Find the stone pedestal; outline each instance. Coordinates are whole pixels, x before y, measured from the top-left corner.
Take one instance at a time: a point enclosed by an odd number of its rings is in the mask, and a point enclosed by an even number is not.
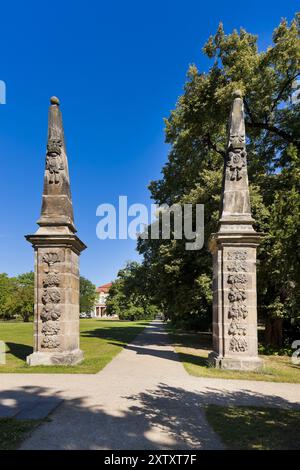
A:
[[[256,287],[256,251],[259,241],[259,235],[253,231],[253,233],[245,232],[224,234],[219,232],[213,236],[211,243],[211,249],[213,256],[213,352],[209,357],[209,361],[212,366],[228,369],[249,370],[256,370],[262,367],[263,363],[258,357],[257,352],[257,310]]]
[[[75,364],[83,360],[83,355],[79,348],[79,271],[78,260],[80,251],[85,247],[76,235],[33,235],[25,237],[32,243],[35,251],[35,309],[34,332],[34,353],[27,357],[28,365],[53,364]]]
[[[41,352],[37,351],[28,356],[27,356],[26,360],[27,364],[31,366],[48,365],[75,365],[81,363],[84,357],[83,352],[79,349],[68,352]]]

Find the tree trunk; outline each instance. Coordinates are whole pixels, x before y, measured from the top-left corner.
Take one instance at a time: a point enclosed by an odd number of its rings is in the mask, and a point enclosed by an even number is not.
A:
[[[282,346],[283,342],[283,319],[281,318],[268,318],[266,323],[265,336],[265,341],[267,346],[278,347],[278,348]]]
[[[30,314],[29,313],[25,313],[24,315],[23,313],[23,321],[25,322],[29,322],[30,318]]]

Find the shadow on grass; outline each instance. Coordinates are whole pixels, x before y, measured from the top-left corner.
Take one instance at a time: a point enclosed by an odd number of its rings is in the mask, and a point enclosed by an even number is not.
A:
[[[9,342],[5,342],[8,347],[7,355],[8,354],[10,354],[14,356],[19,359],[26,361],[26,357],[32,353],[33,351],[33,347],[26,345],[17,343]]]
[[[200,349],[209,351],[212,350],[212,333],[208,332],[194,332],[182,331],[182,332],[167,326],[167,331],[173,339],[173,344],[177,347],[189,347],[198,350]]]
[[[237,450],[263,450],[282,449],[299,450],[300,446],[299,439],[295,438],[295,431],[300,429],[299,423],[300,411],[296,410],[260,407],[230,406],[207,405],[206,410],[206,417],[213,428],[221,437],[227,448]]]
[[[295,408],[300,409],[299,403],[296,405],[278,396],[262,394],[248,390],[230,391],[204,386],[200,391],[190,390],[161,383],[138,394],[121,396],[125,403],[121,411],[112,409],[109,399],[99,397],[97,408],[88,406],[85,398],[86,391],[78,392],[79,398],[66,398],[49,419],[36,429],[23,448],[36,449],[128,449],[207,449],[218,449],[223,448],[221,441],[208,425],[204,410],[208,404],[223,406],[253,406],[270,407],[282,410]],[[22,417],[37,419],[37,410],[47,407],[50,399],[55,406],[60,403],[63,397],[63,390],[56,391],[46,387],[28,386],[0,393],[1,416],[18,418]],[[300,419],[292,431],[296,437],[300,431]],[[111,390],[111,395],[116,397],[116,390]],[[268,434],[273,430],[268,425]]]
[[[196,365],[207,366],[207,359],[199,356],[182,352],[177,353],[172,349],[166,349],[166,346],[170,346],[170,341],[165,329],[161,327],[161,323],[157,322],[153,322],[147,329],[147,334],[138,336],[134,339],[134,344],[129,344],[125,345],[125,349],[133,351],[137,354],[156,357],[177,362],[188,362]],[[138,327],[130,327],[98,329],[93,330],[82,333],[83,336],[90,336],[108,340],[110,344],[117,346],[121,344],[116,341],[121,341],[123,337],[136,336],[133,334],[137,329],[139,333]],[[198,349],[206,349],[201,343]],[[206,339],[209,344],[210,338],[206,338]],[[194,337],[193,342],[197,340]],[[164,346],[164,349],[159,348]],[[207,349],[209,349],[208,344]]]
[[[120,347],[121,346],[133,351],[138,355],[151,356],[162,358],[166,360],[178,362],[187,362],[194,365],[207,366],[207,362],[206,358],[183,352],[177,353],[172,349],[165,348],[169,345],[169,338],[164,329],[161,328],[161,323],[155,321],[149,325],[149,322],[142,322],[138,324],[119,326],[112,320],[106,320],[111,325],[107,327],[102,327],[81,331],[81,338],[95,338],[106,341],[109,344]],[[26,361],[26,356],[32,353],[32,347],[22,344],[11,342],[6,342],[9,349],[8,353],[13,355],[19,359]],[[146,335],[142,335],[138,336],[146,325],[148,326]],[[84,328],[88,327],[88,321],[85,321]]]
[[[208,358],[203,357],[185,353],[180,352],[178,353],[177,353],[179,357],[181,362],[185,362],[186,363],[195,365],[203,367],[209,367]]]
[[[116,326],[116,320],[104,320],[111,325],[107,328],[96,328],[93,330],[86,331],[82,330],[79,337],[95,337],[100,339],[107,340],[118,341],[117,346],[126,344],[127,341],[133,339],[137,334],[141,332],[141,329],[149,324],[148,322],[141,322],[137,325],[119,326],[121,327]],[[8,349],[7,354],[10,354],[15,357],[24,361],[26,361],[26,357],[33,352],[33,347],[27,345],[10,341],[6,343]]]
[[[112,319],[100,317],[98,318],[96,318],[92,317],[94,318],[82,319],[80,320],[86,323],[84,324],[88,324],[88,322],[103,322],[111,324],[120,323],[130,323],[130,319],[126,320]],[[140,320],[142,321],[137,320],[133,320],[133,323],[138,322],[139,322],[139,325],[146,326],[148,325],[150,320],[149,321],[145,320],[146,321]]]
[[[124,344],[131,340],[141,332],[143,327],[149,323],[144,324],[128,326],[113,326],[106,328],[94,328],[96,329],[82,331],[80,335],[83,338],[87,337],[98,338],[103,340],[114,341],[118,342],[117,345]]]

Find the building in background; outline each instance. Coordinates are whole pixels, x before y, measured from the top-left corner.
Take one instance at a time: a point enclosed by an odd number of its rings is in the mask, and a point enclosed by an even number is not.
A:
[[[106,316],[106,301],[112,284],[111,282],[100,286],[96,289],[98,296],[96,300],[96,303],[93,315],[93,317],[98,318],[105,316]]]

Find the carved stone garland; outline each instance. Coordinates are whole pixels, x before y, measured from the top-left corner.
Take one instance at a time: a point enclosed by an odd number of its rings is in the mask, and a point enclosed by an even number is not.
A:
[[[230,351],[235,352],[245,352],[248,348],[248,344],[246,339],[247,331],[247,325],[246,320],[248,313],[246,302],[247,301],[246,288],[248,280],[246,272],[247,270],[247,265],[246,261],[247,257],[247,251],[239,250],[241,251],[232,251],[228,253],[228,262],[227,269],[230,273],[227,277],[227,283],[230,288],[228,296],[230,304],[228,311],[228,317],[231,321],[229,326],[228,333],[231,337],[229,348]]]
[[[230,180],[237,181],[242,178],[242,171],[245,166],[246,168],[246,163],[247,163],[246,159],[247,155],[245,148],[245,135],[231,135],[230,138],[230,148],[229,146],[227,165],[231,173],[230,176]]]
[[[61,172],[64,168],[63,161],[61,156],[62,148],[62,141],[59,139],[53,139],[48,142],[47,146],[46,167],[48,174],[49,180],[49,184],[56,184],[60,183],[61,179]]]
[[[60,327],[59,320],[61,313],[59,304],[61,299],[60,289],[59,291],[60,279],[58,273],[54,268],[55,264],[60,262],[59,255],[58,253],[48,252],[43,255],[42,262],[48,266],[44,268],[45,276],[43,280],[43,288],[42,301],[44,305],[41,315],[41,317],[43,324],[42,329],[43,337],[41,347],[47,349],[55,349],[59,347],[60,343],[58,335],[60,331]]]

